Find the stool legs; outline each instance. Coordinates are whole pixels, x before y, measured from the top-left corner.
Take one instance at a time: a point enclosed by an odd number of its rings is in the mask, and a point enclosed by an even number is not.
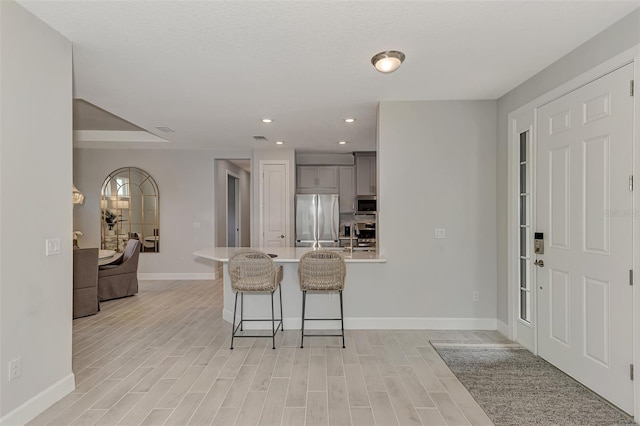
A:
[[[261,319],[243,319],[243,300],[244,292],[240,291],[236,291],[234,306],[232,325],[232,335],[230,349],[233,349],[234,338],[249,337],[255,338],[258,337],[268,337],[270,336],[258,335],[243,335],[235,336],[238,329],[243,332],[243,325],[244,321],[269,321],[269,318]],[[272,314],[271,318],[272,326],[272,346],[275,350],[275,336],[278,328],[283,329],[283,320],[282,293],[281,286],[279,295],[280,301],[280,311],[281,315],[279,319],[279,324],[277,329],[275,325],[275,310],[274,297],[275,289],[270,292],[271,300],[271,308]],[[236,327],[236,319],[238,304],[238,294],[240,294],[240,322]]]
[[[272,341],[273,345],[272,349],[276,350],[275,349],[275,329],[274,302],[273,297],[275,290],[271,292],[271,300],[272,320]]]
[[[306,290],[303,290],[302,295],[303,296],[302,301],[302,317],[301,340],[301,344],[300,348],[303,348],[304,332],[305,311],[306,297]]]
[[[339,290],[340,306],[340,318],[313,318],[309,320],[316,321],[332,321],[341,320],[341,334],[308,334],[305,336],[317,336],[324,337],[329,336],[342,337],[343,348],[346,348],[345,341],[344,323],[343,304],[342,290]],[[304,329],[305,325],[306,298],[307,294],[307,290],[302,290],[302,312],[301,341],[301,348],[303,348],[303,343],[305,335]]]
[[[234,306],[234,310],[232,324],[232,336],[230,349],[233,350],[233,343],[235,332],[235,325],[236,313],[238,297],[238,292],[236,292]],[[242,323],[242,318],[241,320],[241,325]]]
[[[278,286],[279,288],[280,304],[281,318],[280,316],[281,326],[281,331],[284,331],[283,323],[283,319],[282,300],[282,288],[280,283]]]
[[[346,348],[345,344],[344,327],[343,307],[343,304],[342,291],[339,291],[340,301],[340,306],[341,322],[342,340],[343,344],[343,348]]]

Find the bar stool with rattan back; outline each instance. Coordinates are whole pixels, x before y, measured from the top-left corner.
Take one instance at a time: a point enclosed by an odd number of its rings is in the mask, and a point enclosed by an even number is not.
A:
[[[272,337],[273,349],[275,349],[275,336],[278,329],[283,330],[282,317],[282,292],[280,285],[283,277],[282,266],[277,267],[269,255],[256,250],[241,250],[232,256],[229,260],[228,266],[232,289],[236,291],[233,317],[231,346],[232,350],[234,338],[259,337]],[[272,314],[271,319],[243,319],[243,303],[244,293],[271,293],[271,308]],[[237,335],[238,329],[243,332],[243,325],[244,321],[272,321],[272,335]],[[276,319],[274,314],[274,291],[280,287],[280,318]],[[236,315],[238,295],[241,294],[240,322],[236,328]],[[280,323],[275,327],[276,320]]]
[[[308,252],[301,257],[299,265],[299,282],[303,297],[302,302],[301,348],[303,348],[303,341],[305,336],[342,336],[343,348],[345,348],[343,303],[342,293],[344,288],[346,272],[346,267],[344,259],[337,253],[333,251],[323,250],[316,250]],[[317,318],[305,319],[306,301],[307,291],[316,292],[338,292],[340,297],[340,318]],[[341,321],[341,334],[335,334],[331,335],[323,334],[304,334],[305,320],[319,321]]]

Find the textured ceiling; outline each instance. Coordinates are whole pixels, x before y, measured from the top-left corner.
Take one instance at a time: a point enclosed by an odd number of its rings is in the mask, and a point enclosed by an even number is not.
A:
[[[245,150],[257,147],[274,147],[276,139],[297,150],[342,152],[375,149],[376,104],[380,100],[437,100],[498,98],[636,8],[638,1],[339,1],[23,1],[19,2],[74,43],[74,96],[83,99],[157,135],[157,126],[168,126],[176,132],[160,134],[172,142],[161,147]],[[405,51],[407,59],[398,72],[382,75],[371,66],[370,57],[379,52],[392,49]],[[269,142],[255,142],[253,135],[265,135]],[[355,124],[343,123],[344,117],[356,117]],[[268,116],[275,121],[266,125],[259,120]],[[345,146],[336,145],[339,140],[349,141]]]

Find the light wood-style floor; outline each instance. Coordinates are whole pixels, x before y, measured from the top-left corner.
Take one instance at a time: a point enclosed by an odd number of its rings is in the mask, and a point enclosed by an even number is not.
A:
[[[430,346],[429,339],[481,341],[505,339],[496,332],[410,330],[347,330],[346,349],[342,349],[337,337],[306,338],[304,350],[299,348],[299,330],[288,330],[278,334],[276,351],[272,349],[270,339],[237,339],[234,351],[229,350],[230,325],[221,319],[222,299],[221,280],[211,281],[142,281],[138,296],[102,303],[98,315],[75,320],[73,324],[73,367],[77,389],[33,420],[30,425],[354,425],[492,425],[490,420]]]

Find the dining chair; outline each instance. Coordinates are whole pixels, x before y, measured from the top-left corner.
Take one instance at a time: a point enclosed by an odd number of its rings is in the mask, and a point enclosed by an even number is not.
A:
[[[138,291],[138,280],[137,275],[138,263],[141,246],[140,240],[134,239],[129,239],[125,248],[123,256],[116,259],[112,262],[105,265],[100,266],[98,272],[98,296],[100,301],[103,301],[135,295]]]

